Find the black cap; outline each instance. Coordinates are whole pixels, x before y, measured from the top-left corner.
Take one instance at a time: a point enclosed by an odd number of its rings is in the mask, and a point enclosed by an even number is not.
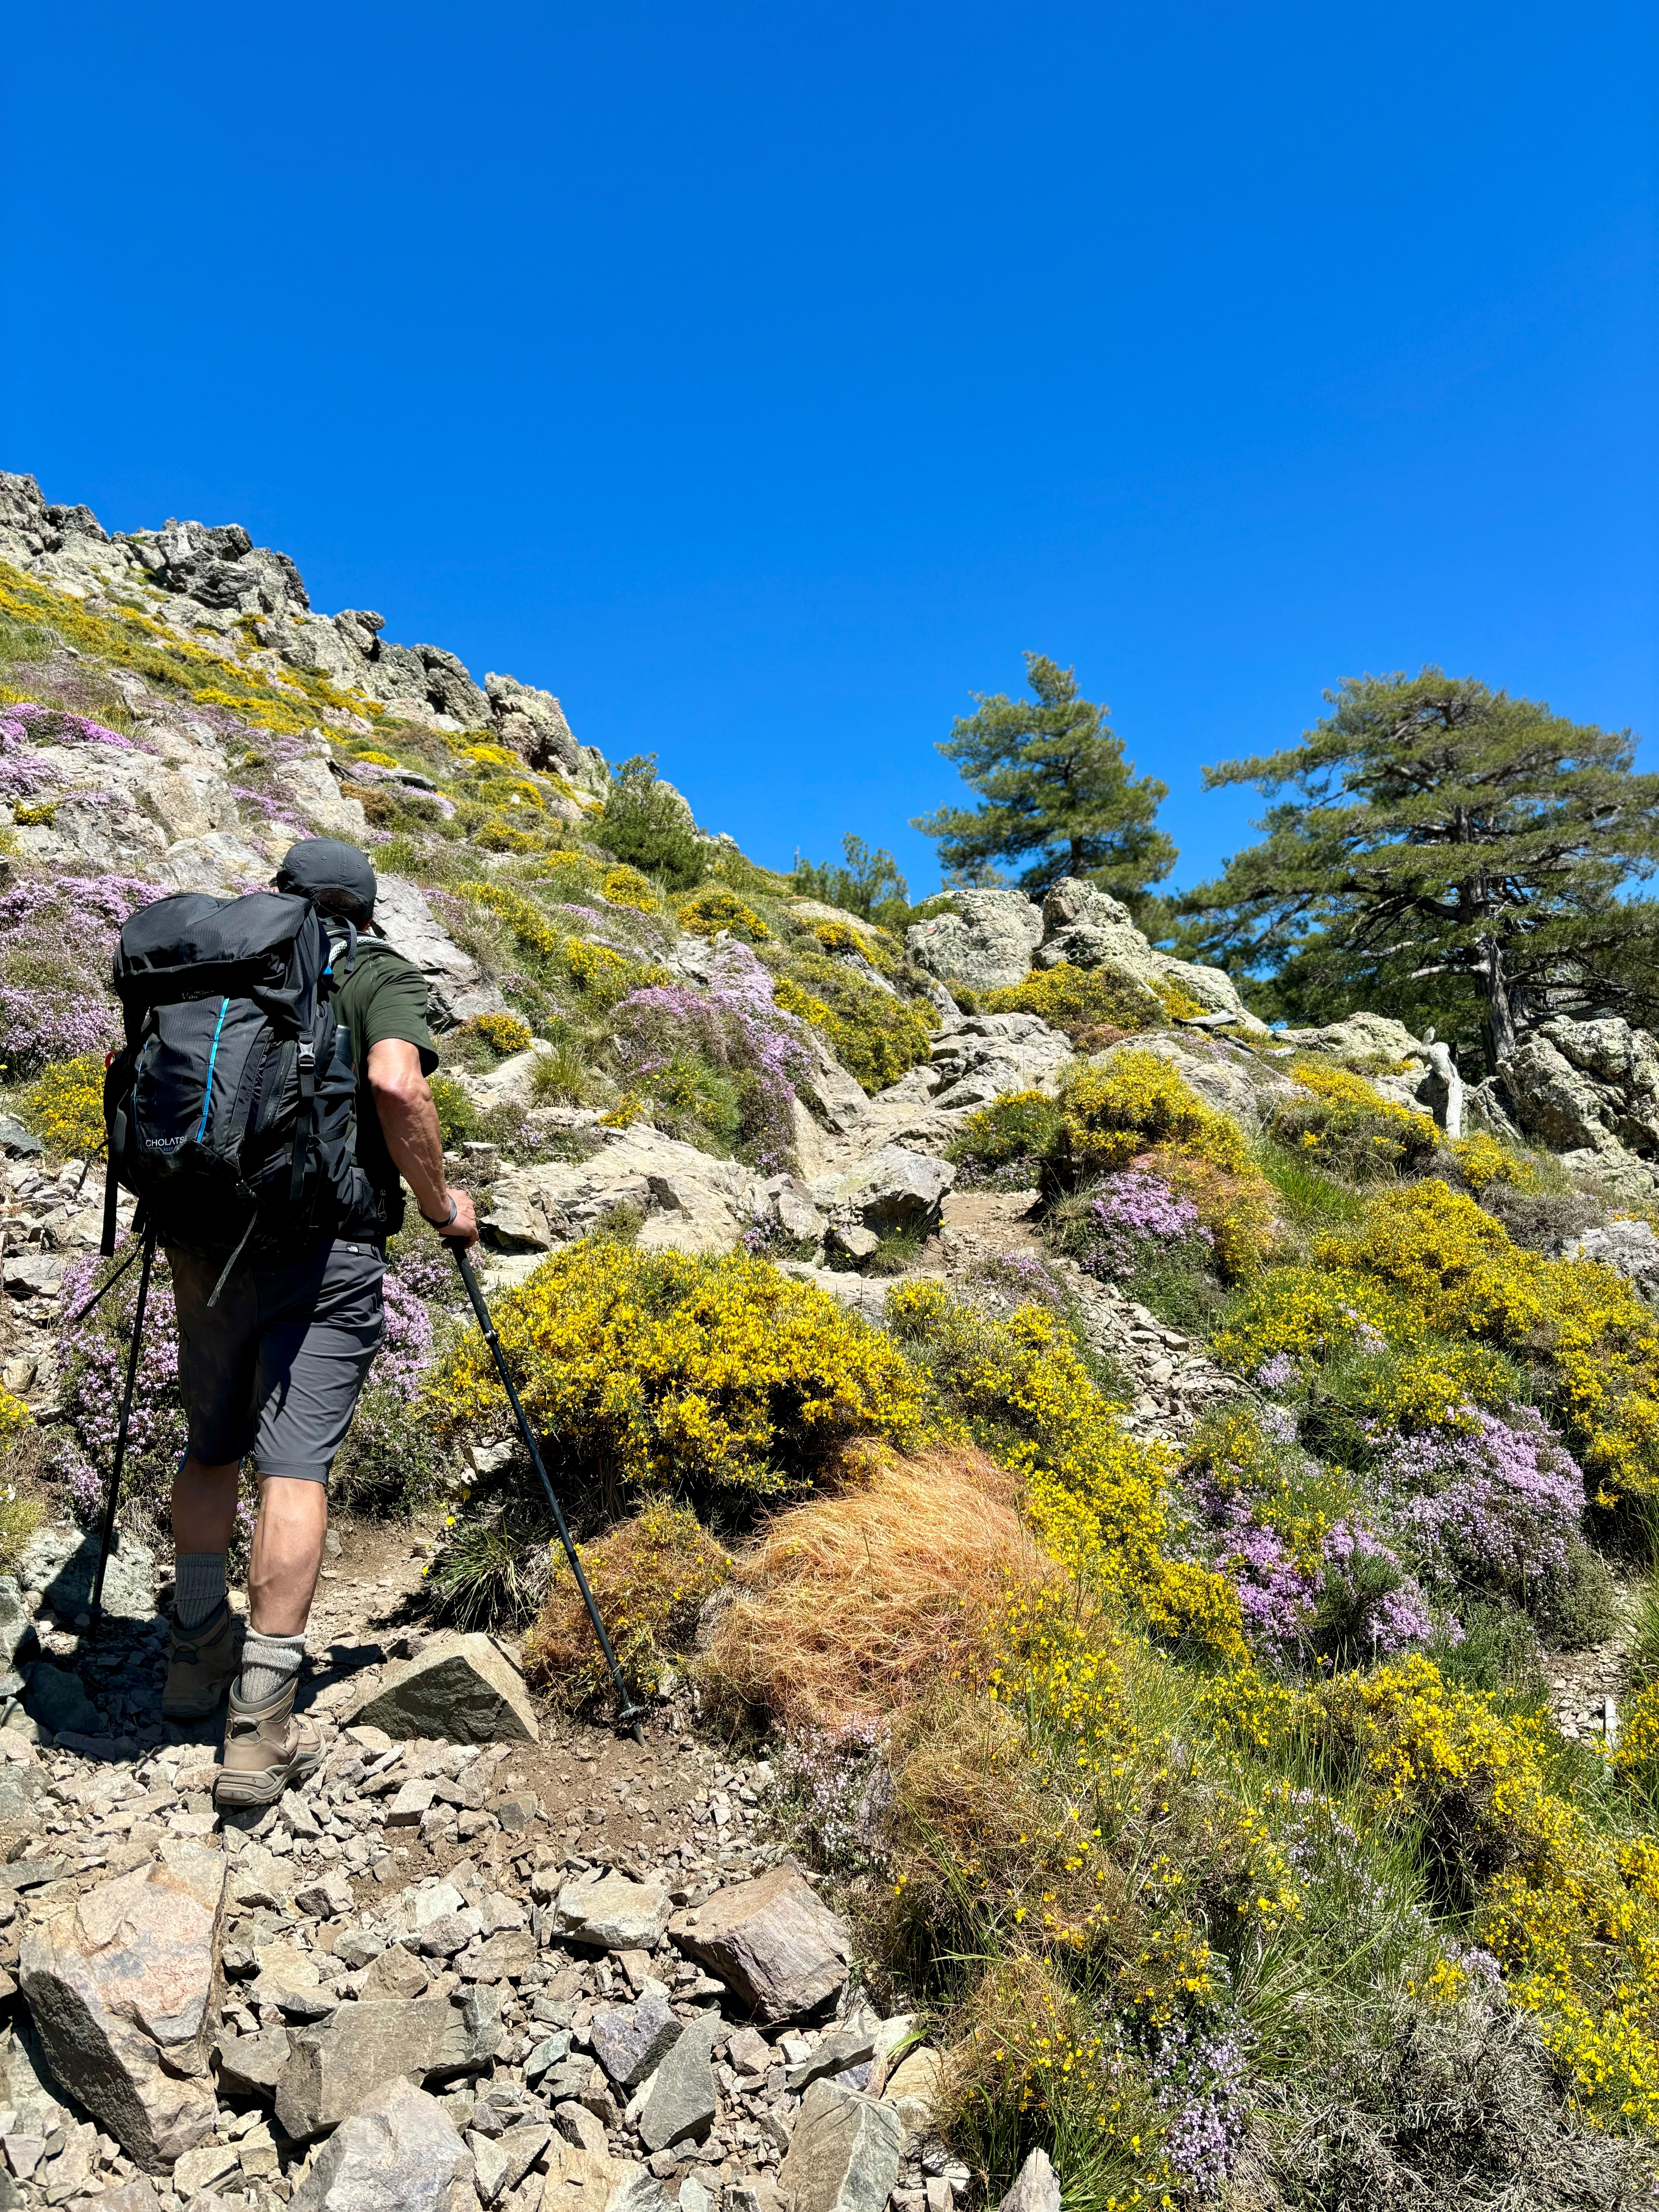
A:
[[[331,889],[346,892],[362,904],[365,920],[372,913],[379,890],[374,870],[364,853],[351,844],[331,838],[302,840],[290,848],[276,874],[277,890],[312,896]]]

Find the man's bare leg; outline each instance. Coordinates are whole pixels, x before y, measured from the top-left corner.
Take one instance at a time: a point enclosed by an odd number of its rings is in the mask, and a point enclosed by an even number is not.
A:
[[[248,1577],[250,1626],[257,1634],[288,1637],[301,1635],[305,1630],[321,1565],[328,1517],[326,1486],[319,1481],[282,1477],[261,1477],[259,1512],[253,1536]]]

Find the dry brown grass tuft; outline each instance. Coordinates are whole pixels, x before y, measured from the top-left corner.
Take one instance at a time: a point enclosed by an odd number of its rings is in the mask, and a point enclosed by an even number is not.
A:
[[[581,1552],[583,1565],[620,1666],[633,1687],[648,1696],[658,1694],[667,1661],[689,1645],[703,1602],[726,1580],[731,1562],[687,1509],[659,1498]],[[568,1710],[580,1711],[608,1693],[609,1680],[584,1603],[566,1562],[560,1559],[540,1615],[525,1642],[525,1669],[527,1680],[549,1690]]]
[[[721,1617],[707,1659],[712,1678],[749,1707],[766,1710],[786,1726],[837,1731],[887,1720],[938,1683],[975,1674],[990,1662],[1011,1596],[1059,1577],[1059,1570],[1035,1542],[1018,1516],[1018,1481],[972,1447],[951,1447],[913,1458],[867,1463],[843,1492],[778,1514],[738,1571],[742,1589]]]

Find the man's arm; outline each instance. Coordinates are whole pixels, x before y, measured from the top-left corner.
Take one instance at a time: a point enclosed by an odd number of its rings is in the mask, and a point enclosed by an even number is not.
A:
[[[443,1168],[441,1133],[428,1084],[421,1071],[419,1049],[413,1044],[400,1039],[382,1039],[369,1047],[367,1073],[388,1152],[426,1219],[436,1227],[446,1223],[453,1200],[456,1217],[447,1234],[466,1247],[477,1243],[477,1236],[473,1205],[466,1193],[448,1187]]]

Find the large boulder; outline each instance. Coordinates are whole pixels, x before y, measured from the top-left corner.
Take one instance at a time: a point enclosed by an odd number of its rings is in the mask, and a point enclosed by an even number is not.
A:
[[[717,1159],[646,1125],[597,1133],[602,1146],[588,1160],[550,1163],[513,1170],[491,1184],[480,1222],[485,1243],[509,1253],[544,1251],[585,1234],[624,1208],[647,1216],[638,1240],[644,1249],[678,1249],[696,1255],[733,1250],[765,1200],[757,1179],[737,1163]]]
[[[531,769],[574,775],[580,765],[579,750],[558,700],[548,692],[520,683],[510,676],[490,672],[486,675],[485,690],[502,743],[521,755]]]
[[[100,1531],[52,1524],[37,1530],[24,1547],[17,1574],[22,1589],[41,1590],[45,1608],[68,1620],[89,1606],[100,1548]],[[155,1552],[128,1532],[118,1531],[107,1563],[101,1603],[106,1618],[149,1622],[155,1613],[156,1564]]]
[[[810,2013],[841,1990],[848,1978],[851,1938],[846,1923],[823,1904],[797,1869],[785,1865],[748,1882],[727,1886],[699,1906],[683,1911],[669,1923],[669,1933],[678,1948],[723,1983],[744,2007],[766,2022],[776,2022]]]
[[[883,2212],[897,2179],[903,2147],[903,2125],[892,2106],[829,2081],[819,2081],[806,2090],[778,2179],[796,2212]]]
[[[475,2203],[473,2158],[442,2106],[433,2097],[401,2079],[386,2082],[367,2099],[313,2156],[311,2164],[289,2198],[291,2212],[471,2212]]]
[[[486,1635],[451,1631],[432,1636],[414,1658],[395,1664],[353,1714],[351,1725],[378,1727],[394,1738],[433,1737],[459,1743],[539,1741],[540,1729],[520,1674]]]
[[[481,1013],[505,1011],[506,1003],[497,988],[487,979],[477,961],[457,944],[435,917],[425,894],[412,882],[392,874],[379,878],[375,922],[392,945],[427,977],[429,1000],[441,1023],[457,1023]]]
[[[1617,1016],[1581,1022],[1558,1016],[1539,1024],[1501,1067],[1500,1082],[1521,1131],[1557,1152],[1613,1155],[1622,1149],[1646,1160],[1659,1157],[1659,1045],[1650,1035]]]
[[[1615,1219],[1589,1229],[1567,1243],[1561,1256],[1570,1260],[1590,1261],[1607,1267],[1630,1282],[1642,1297],[1650,1304],[1659,1304],[1659,1236],[1649,1222],[1638,1219]]]
[[[227,1864],[224,1854],[184,1839],[168,1839],[155,1863],[103,1883],[30,1930],[21,1946],[18,1978],[53,2074],[142,2167],[159,2172],[213,2130],[217,2106],[209,2066],[222,1990],[220,1957]]]
[[[1033,953],[1043,939],[1043,913],[1022,893],[1011,889],[960,890],[945,895],[949,903],[935,915],[908,928],[905,939],[912,961],[946,983],[957,983],[974,990],[1011,987],[1023,981],[1030,970]]]
[[[1042,911],[1043,934],[1034,963],[1047,969],[1066,963],[1085,969],[1108,964],[1155,991],[1174,984],[1208,1015],[1224,1017],[1230,1024],[1263,1033],[1267,1026],[1246,1008],[1231,977],[1223,969],[1175,958],[1158,951],[1134,923],[1127,906],[1090,883],[1066,878],[1047,892]]]
[[[836,1225],[856,1224],[878,1237],[893,1231],[925,1234],[937,1224],[943,1198],[956,1179],[956,1169],[944,1161],[896,1146],[884,1146],[848,1170],[816,1178],[807,1191],[813,1206]]]
[[[1036,1088],[1054,1091],[1060,1073],[1072,1060],[1073,1048],[1066,1036],[1031,1013],[958,1017],[934,1042],[928,1072],[936,1077],[930,1103],[942,1111],[969,1110],[989,1103],[1006,1091]]]

